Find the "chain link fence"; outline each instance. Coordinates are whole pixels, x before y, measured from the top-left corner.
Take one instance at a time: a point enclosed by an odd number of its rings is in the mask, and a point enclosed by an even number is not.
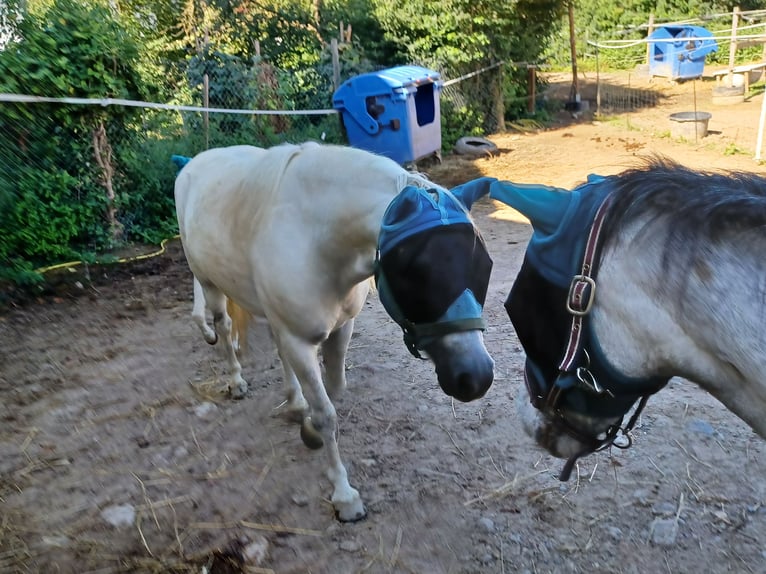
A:
[[[155,243],[175,233],[176,225],[172,189],[176,173],[171,155],[192,156],[207,148],[238,144],[266,147],[285,142],[319,141],[341,144],[347,143],[338,112],[331,107],[336,78],[325,68],[284,71],[261,61],[242,69],[221,60],[186,75],[187,82],[169,102],[144,102],[114,99],[88,99],[9,93],[0,86],[0,261],[4,261],[0,276],[16,281],[36,278],[40,267],[68,260],[102,260],[113,249],[131,242]],[[484,135],[502,129],[504,112],[502,81],[510,66],[497,65],[449,82],[440,95],[442,140],[447,149],[463,135]],[[450,71],[440,70],[443,80],[450,80]],[[64,86],[62,93],[74,92]],[[5,85],[20,85],[12,80]]]

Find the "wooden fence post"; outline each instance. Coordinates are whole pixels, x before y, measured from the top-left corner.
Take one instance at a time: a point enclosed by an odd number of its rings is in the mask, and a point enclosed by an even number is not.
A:
[[[209,149],[209,114],[207,110],[209,106],[209,77],[207,73],[203,77],[203,107],[207,108],[203,113],[204,131],[205,135],[206,149]]]
[[[577,60],[574,19],[574,0],[569,0],[568,5],[569,33],[570,37],[570,48],[572,64],[572,84],[570,92],[570,102],[580,102],[580,97],[578,85]]]
[[[527,110],[529,114],[534,114],[536,106],[535,107],[536,97],[536,65],[528,65],[528,101]]]
[[[334,90],[337,90],[340,84],[340,68],[339,57],[338,40],[335,38],[331,38],[331,49],[333,72],[333,82]]]
[[[653,33],[654,29],[654,22],[655,22],[653,13],[650,13],[647,31],[647,38]],[[652,44],[647,41],[646,56],[646,61],[647,65],[651,65],[652,55]]]
[[[736,40],[740,8],[738,7],[734,7],[733,12],[730,45],[729,63],[728,67],[727,82],[729,87],[733,87],[733,70],[735,63],[735,57],[737,49],[737,38]]]

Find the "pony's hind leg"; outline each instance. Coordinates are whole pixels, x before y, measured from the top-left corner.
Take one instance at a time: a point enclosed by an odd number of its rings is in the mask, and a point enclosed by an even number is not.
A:
[[[205,315],[206,305],[206,299],[202,286],[195,276],[193,282],[193,303],[192,318],[199,328],[203,335],[203,337],[207,343],[213,345],[217,343],[218,337],[215,332],[207,323]]]
[[[224,348],[229,364],[232,379],[229,388],[230,393],[233,398],[243,398],[247,390],[247,384],[241,376],[241,365],[237,358],[231,335],[231,319],[226,310],[226,297],[221,291],[212,286],[203,285],[204,296],[208,307],[212,312],[214,329],[219,339],[223,342]]]
[[[286,400],[284,413],[287,419],[301,424],[308,413],[309,406],[303,394],[301,387],[294,370],[286,358],[281,351],[281,347],[277,339],[277,347],[283,369],[284,383],[286,394]],[[312,448],[319,448],[322,446],[321,441],[321,437],[308,446]]]
[[[337,398],[346,387],[345,362],[346,353],[352,336],[354,324],[353,317],[338,329],[331,333],[329,337],[322,343],[322,352],[325,369],[325,386],[331,399]]]

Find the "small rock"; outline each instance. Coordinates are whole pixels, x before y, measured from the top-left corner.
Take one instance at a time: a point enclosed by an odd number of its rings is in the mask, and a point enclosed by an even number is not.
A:
[[[356,552],[360,550],[361,546],[357,541],[353,540],[345,540],[340,542],[339,547],[342,550],[348,552]]]
[[[644,489],[638,489],[633,492],[633,497],[640,505],[644,506],[648,506],[649,502],[649,498],[650,494],[648,490]]]
[[[417,406],[417,410],[420,412],[425,412],[429,410],[429,406],[424,404],[421,404]]]
[[[265,537],[261,536],[256,536],[254,539],[245,545],[243,551],[243,556],[246,562],[256,567],[264,561],[268,553],[269,543]]]
[[[516,534],[512,534],[508,535],[507,540],[513,543],[520,545],[522,545],[522,538],[520,535]]]
[[[655,544],[661,546],[670,546],[674,544],[676,540],[678,532],[678,522],[674,519],[663,519],[657,518],[652,522],[651,529],[651,541]]]
[[[662,516],[669,517],[675,515],[676,511],[676,505],[671,502],[662,502],[657,504],[652,507],[652,513],[656,516]]]
[[[700,434],[707,436],[713,436],[717,434],[715,430],[712,425],[708,422],[704,420],[700,419],[693,419],[688,422],[686,426],[687,430]]]
[[[485,517],[481,517],[478,521],[480,529],[487,533],[494,533],[496,529],[495,530],[495,525],[493,521],[489,518]]]
[[[132,526],[135,520],[135,508],[129,504],[124,504],[120,505],[116,505],[105,508],[101,513],[101,516],[106,522],[115,527],[128,526]]]
[[[218,407],[213,403],[208,401],[205,401],[199,405],[194,408],[195,415],[202,418],[213,412],[217,410]]]
[[[479,559],[481,563],[485,565],[490,564],[493,560],[494,559],[491,553],[486,553]]]
[[[371,458],[364,458],[359,461],[361,465],[362,465],[368,468],[376,465],[377,461],[375,459]]]
[[[621,529],[617,527],[613,526],[609,526],[607,529],[608,534],[612,539],[616,541],[620,541],[623,537],[623,533]]]
[[[291,498],[292,502],[299,507],[303,507],[307,506],[309,502],[308,497],[302,494],[294,494]]]

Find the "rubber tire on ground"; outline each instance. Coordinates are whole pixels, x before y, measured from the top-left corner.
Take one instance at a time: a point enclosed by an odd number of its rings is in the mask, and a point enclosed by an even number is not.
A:
[[[497,146],[492,142],[484,138],[478,137],[466,136],[460,138],[456,143],[454,149],[455,153],[460,155],[481,156],[490,156],[497,152],[498,150]]]
[[[729,105],[743,102],[745,97],[744,90],[744,86],[718,86],[713,88],[712,93],[712,103],[716,105]]]

